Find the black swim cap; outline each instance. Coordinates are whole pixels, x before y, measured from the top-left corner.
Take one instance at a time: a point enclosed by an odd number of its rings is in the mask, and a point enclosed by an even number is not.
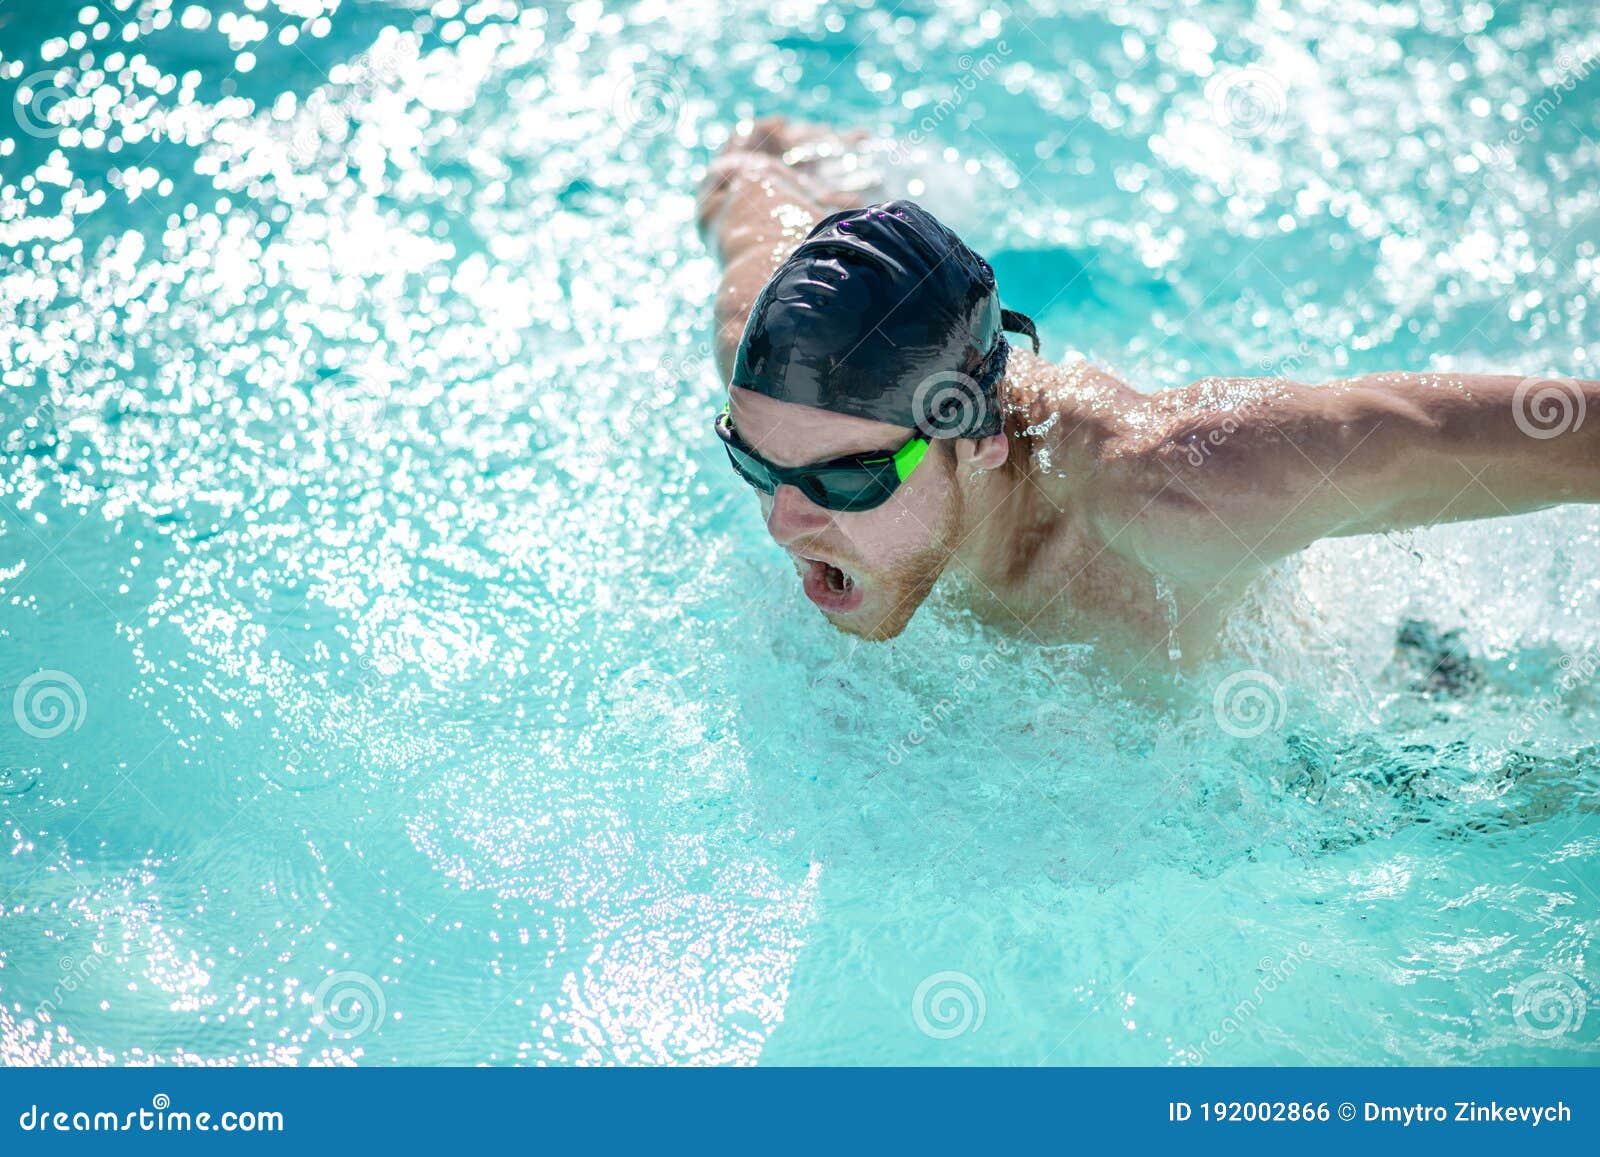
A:
[[[1032,321],[1001,306],[992,267],[928,212],[909,200],[896,200],[832,214],[820,222],[772,276],[753,304],[736,356],[732,384],[784,401],[911,427],[932,438],[979,438],[1001,432],[1004,416],[998,388],[1010,350],[1001,330],[1024,333],[1040,348]]]

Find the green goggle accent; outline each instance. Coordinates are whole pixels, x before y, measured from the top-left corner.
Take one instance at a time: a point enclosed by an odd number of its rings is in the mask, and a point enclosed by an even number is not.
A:
[[[837,512],[863,512],[886,502],[924,459],[930,444],[927,438],[916,436],[895,452],[853,455],[799,467],[782,467],[764,460],[735,433],[729,407],[725,405],[715,420],[715,429],[736,472],[749,484],[764,494],[775,494],[779,485],[793,485],[815,505]]]

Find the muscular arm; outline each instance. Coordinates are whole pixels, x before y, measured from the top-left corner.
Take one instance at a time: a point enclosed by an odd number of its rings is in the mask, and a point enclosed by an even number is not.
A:
[[[1600,381],[1443,373],[1372,375],[1314,386],[1273,379],[1209,380],[1146,398],[1129,414],[1127,433],[1107,464],[1108,489],[1122,488],[1122,497],[1107,504],[1107,518],[1125,527],[1115,546],[1162,573],[1201,585],[1249,575],[1322,537],[1352,535],[1526,512],[1568,502],[1600,502]]]
[[[731,375],[735,352],[753,301],[778,266],[821,218],[838,206],[829,203],[830,193],[809,184],[804,176],[782,159],[782,152],[804,131],[778,118],[768,118],[741,132],[711,163],[698,195],[697,216],[700,235],[723,266],[714,308],[718,370],[725,379]]]

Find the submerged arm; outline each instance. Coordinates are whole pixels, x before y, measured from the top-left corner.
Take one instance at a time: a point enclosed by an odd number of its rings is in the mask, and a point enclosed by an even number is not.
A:
[[[1569,502],[1600,502],[1600,381],[1445,373],[1371,375],[1314,386],[1274,379],[1214,379],[1152,396],[1130,414],[1124,450],[1108,467],[1142,509],[1117,511],[1132,520],[1120,546],[1155,569],[1203,582],[1252,573],[1322,537],[1362,534],[1525,512]]]

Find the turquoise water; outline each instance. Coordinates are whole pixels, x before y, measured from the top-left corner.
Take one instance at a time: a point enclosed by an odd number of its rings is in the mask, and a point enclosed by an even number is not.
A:
[[[840,5],[397,3],[303,0],[72,5],[6,0],[0,16],[0,478],[0,1042],[6,1063],[1593,1063],[1600,1054],[1600,651],[1600,519],[1593,508],[1318,547],[1268,582],[1173,708],[1155,709],[1110,683],[1090,649],[991,634],[938,594],[898,641],[870,648],[832,632],[806,602],[707,428],[719,386],[705,353],[716,271],[691,228],[696,174],[739,114],[782,112],[917,138],[902,179],[993,258],[1010,305],[1038,313],[1047,354],[1084,353],[1149,389],[1216,372],[1325,376],[1424,366],[1597,376],[1596,28],[1582,6],[1293,4]],[[1395,646],[1406,620],[1459,634],[1467,675],[1435,688]]]

